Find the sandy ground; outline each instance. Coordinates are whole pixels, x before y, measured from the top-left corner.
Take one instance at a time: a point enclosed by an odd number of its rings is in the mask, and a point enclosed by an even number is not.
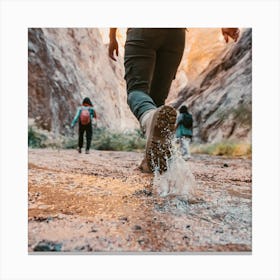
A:
[[[61,252],[109,252],[113,253],[126,252],[250,252],[252,239],[251,202],[252,195],[251,166],[251,160],[245,159],[235,159],[202,155],[194,155],[189,164],[197,184],[193,196],[187,200],[182,197],[170,196],[164,198],[159,197],[152,184],[153,176],[141,173],[137,168],[142,157],[142,153],[127,152],[93,151],[88,155],[80,154],[73,150],[29,149],[28,222],[28,251],[35,253],[44,251]]]

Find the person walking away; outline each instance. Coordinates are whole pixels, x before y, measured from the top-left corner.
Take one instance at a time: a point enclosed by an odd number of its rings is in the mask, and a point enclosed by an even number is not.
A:
[[[189,113],[187,106],[184,105],[180,107],[179,112],[178,118],[177,118],[175,127],[176,131],[176,139],[177,137],[179,143],[180,151],[184,160],[188,160],[190,157],[190,150],[189,146],[192,139],[193,133],[193,119],[192,114]]]
[[[177,113],[173,107],[164,105],[165,99],[167,98],[172,81],[175,77],[179,65],[182,57],[185,45],[185,28],[128,28],[125,46],[124,64],[125,68],[125,77],[128,95],[127,99],[129,107],[140,123],[141,128],[145,132],[147,140],[145,151],[145,156],[139,168],[144,172],[150,172],[157,170],[161,173],[167,170],[167,160],[170,156],[171,138],[174,134]],[[110,39],[108,51],[109,57],[116,61],[115,55],[118,56],[118,43],[116,37],[116,32],[117,28],[110,28]],[[239,35],[239,28],[222,28],[222,33],[226,41],[231,37],[236,41]]]
[[[86,149],[84,153],[89,154],[90,147],[92,138],[92,121],[94,117],[96,120],[96,113],[94,109],[91,100],[87,97],[83,99],[82,106],[78,107],[77,112],[71,124],[72,129],[79,120],[79,129],[78,148],[78,152],[81,153],[82,151],[84,136],[85,131],[86,133]]]

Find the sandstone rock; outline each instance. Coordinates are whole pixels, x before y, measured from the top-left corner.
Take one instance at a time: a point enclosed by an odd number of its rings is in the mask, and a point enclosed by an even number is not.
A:
[[[227,44],[225,42],[221,32],[221,28],[188,28],[186,32],[186,40],[184,53],[174,81],[173,80],[168,98],[166,102],[171,103],[178,98],[178,94],[182,89],[188,85],[192,85],[196,83],[197,78],[208,66],[210,62],[214,59],[218,58],[223,50],[228,49],[232,44],[232,42]]]
[[[238,42],[225,49],[215,58],[210,62],[206,69],[199,74],[192,83],[189,83],[184,89],[179,92],[177,100],[172,104],[178,108],[183,104],[187,104],[194,117],[194,133],[196,140],[206,142],[217,142],[226,139],[241,139],[249,142],[251,138],[252,91],[252,36],[251,29],[247,29],[243,31]]]
[[[83,97],[88,96],[94,101],[96,110],[99,117],[98,125],[121,131],[128,129],[139,128],[137,121],[128,108],[126,101],[123,60],[123,48],[125,40],[125,29],[120,29],[118,36],[120,50],[118,61],[114,62],[108,58],[107,50],[108,44],[108,29],[84,28],[30,28],[28,42],[28,95],[28,116],[35,120],[36,124],[40,127],[58,134],[72,134],[69,125]],[[220,28],[190,28],[186,34],[186,48],[175,79],[171,87],[167,103],[173,105],[177,108],[183,104],[187,104],[194,117],[194,141],[213,142],[228,139],[241,139],[250,142],[251,132],[251,58],[251,29],[244,29],[238,42],[226,44],[221,34]]]
[[[137,128],[138,124],[135,118],[130,111],[127,105],[126,98],[125,83],[123,79],[123,67],[122,63],[113,63],[108,59],[107,49],[104,45],[98,29],[76,28],[29,28],[28,34],[28,117],[34,119],[37,125],[42,128],[57,134],[66,134],[70,133],[69,126],[76,112],[76,109],[80,104],[83,98],[87,96],[91,98],[98,115],[98,125],[107,127],[111,129],[120,130]]]

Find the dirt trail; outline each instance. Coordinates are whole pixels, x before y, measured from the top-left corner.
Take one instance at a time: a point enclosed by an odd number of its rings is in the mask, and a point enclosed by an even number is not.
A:
[[[71,150],[29,149],[29,174],[28,199],[29,207],[28,216],[29,220],[28,251],[101,252],[222,252],[251,251],[251,160],[243,159],[233,159],[201,155],[194,155],[189,164],[197,182],[197,186],[193,197],[188,201],[181,197],[171,197],[163,198],[159,197],[152,185],[152,175],[144,174],[136,169],[142,157],[142,153],[126,152],[93,151],[88,155]]]

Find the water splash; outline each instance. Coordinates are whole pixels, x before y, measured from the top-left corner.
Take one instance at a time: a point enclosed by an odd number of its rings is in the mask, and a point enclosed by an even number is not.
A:
[[[159,196],[164,197],[172,195],[177,196],[182,196],[186,198],[186,199],[190,196],[196,185],[195,179],[188,162],[184,160],[178,145],[176,142],[176,138],[171,140],[171,157],[167,161],[167,171],[161,174],[155,163],[154,173],[153,186],[156,189]]]

